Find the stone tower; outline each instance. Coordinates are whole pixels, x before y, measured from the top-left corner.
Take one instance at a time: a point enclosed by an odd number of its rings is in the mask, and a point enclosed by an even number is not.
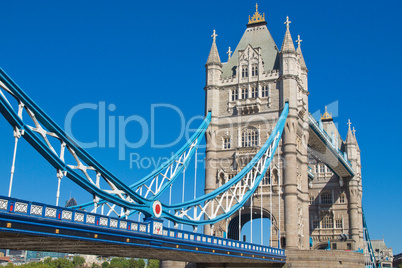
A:
[[[222,185],[235,176],[251,159],[268,138],[277,121],[285,102],[289,102],[289,115],[285,126],[284,135],[273,164],[265,176],[262,185],[252,199],[245,205],[244,209],[226,221],[204,228],[205,233],[222,236],[226,233],[229,238],[239,239],[239,227],[256,218],[272,218],[272,230],[263,230],[267,233],[272,232],[271,245],[276,246],[280,243],[282,247],[293,249],[309,249],[309,221],[308,166],[307,144],[309,139],[308,118],[308,101],[307,70],[301,50],[300,44],[295,48],[290,32],[289,19],[285,20],[286,30],[281,49],[278,49],[268,29],[264,14],[260,14],[256,5],[256,12],[249,19],[246,30],[232,55],[229,47],[227,62],[221,62],[216,44],[216,34],[214,30],[212,46],[206,65],[206,111],[212,111],[211,124],[207,132],[206,171],[205,192],[207,193]]]

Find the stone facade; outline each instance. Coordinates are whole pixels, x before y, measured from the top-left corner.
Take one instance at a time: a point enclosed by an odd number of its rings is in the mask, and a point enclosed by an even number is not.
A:
[[[227,62],[221,62],[216,43],[216,33],[212,34],[213,42],[206,65],[206,112],[212,111],[212,119],[207,135],[205,192],[208,193],[222,185],[232,178],[246,165],[265,142],[274,128],[285,102],[289,102],[289,113],[282,138],[271,166],[264,179],[254,196],[241,211],[227,220],[205,228],[205,233],[223,236],[225,232],[229,238],[239,239],[239,220],[242,226],[252,218],[272,218],[273,226],[267,233],[272,232],[271,246],[277,246],[279,242],[283,248],[306,250],[310,249],[309,237],[313,237],[313,248],[322,248],[330,241],[336,240],[342,234],[346,235],[352,249],[363,248],[363,237],[361,199],[362,193],[360,152],[354,132],[349,128],[347,139],[343,141],[328,113],[324,114],[321,122],[328,134],[333,136],[339,150],[346,154],[356,172],[354,178],[340,178],[324,163],[309,153],[308,71],[302,54],[299,36],[297,49],[290,34],[289,18],[285,23],[287,27],[280,51],[268,30],[264,16],[257,11],[249,22],[241,40],[232,55],[229,47]]]

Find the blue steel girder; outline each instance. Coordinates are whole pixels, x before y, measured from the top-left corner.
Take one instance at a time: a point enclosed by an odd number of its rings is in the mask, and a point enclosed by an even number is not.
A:
[[[288,103],[286,103],[274,129],[268,139],[254,157],[236,176],[220,187],[209,193],[195,199],[185,202],[172,205],[163,205],[162,217],[170,220],[174,222],[192,225],[200,225],[213,224],[229,217],[238,211],[254,193],[259,185],[271,162],[280,140],[287,117],[289,108]]]
[[[354,176],[355,172],[352,167],[351,163],[348,161],[343,153],[339,151],[339,149],[334,147],[332,140],[319,125],[310,113],[309,116],[309,135],[308,148],[309,152],[315,157],[327,165],[334,173],[340,177],[345,178],[350,178]]]
[[[141,195],[144,199],[150,203],[158,199],[163,192],[170,186],[185,169],[193,155],[195,154],[200,142],[206,131],[211,120],[211,113],[209,112],[200,126],[197,130],[181,149],[167,161],[161,164],[161,166],[156,169],[144,178],[129,186],[132,190]],[[114,209],[115,204],[107,204],[106,200],[100,200],[96,202],[87,202],[87,203],[74,206],[74,208],[87,208],[91,206],[96,206],[94,210],[98,207],[106,204],[112,209],[108,212],[115,212],[118,216],[118,214]],[[130,215],[138,211],[130,211]]]
[[[144,257],[168,260],[195,261],[199,259],[229,263],[245,262],[250,263],[282,263],[286,262],[285,250],[197,233],[163,227],[161,221],[153,220],[142,222],[138,222],[120,218],[116,218],[74,209],[54,206],[12,198],[0,196],[0,248],[17,248],[29,250],[66,252],[70,253],[93,254],[105,256],[138,257]]]
[[[133,210],[139,211],[149,216],[153,215],[152,203],[174,180],[186,166],[198,145],[209,124],[211,115],[207,115],[200,128],[175,156],[153,173],[130,187],[125,184],[116,177],[99,163],[83,149],[72,140],[49,116],[32,101],[4,71],[0,67],[0,111],[15,131],[19,133],[32,146],[56,169],[58,173],[69,178],[85,190],[93,195],[96,202],[100,198],[113,204],[113,206],[117,205],[125,209],[126,216]],[[153,191],[153,198],[144,198],[137,190],[149,180],[155,180],[156,174],[176,161],[175,172],[171,172],[172,176],[168,179],[162,178],[163,183],[159,183],[159,187],[158,191]],[[58,154],[48,139],[53,138],[60,143],[60,153]],[[24,109],[34,123],[34,126],[28,125],[22,114]],[[65,158],[66,152],[70,154],[76,162],[74,165],[66,163]],[[10,102],[15,99],[18,103],[18,112],[16,112]],[[91,178],[88,171],[96,172],[96,179]],[[100,182],[102,178],[105,182],[106,186],[101,187]],[[9,101],[6,95],[11,97]]]

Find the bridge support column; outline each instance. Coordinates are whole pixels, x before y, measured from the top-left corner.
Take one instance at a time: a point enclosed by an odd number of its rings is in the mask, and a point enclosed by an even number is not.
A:
[[[211,125],[211,129],[207,131],[207,136],[206,134],[207,142],[206,158],[205,162],[206,166],[205,171],[205,187],[204,191],[206,195],[207,194],[213,191],[217,187],[216,184],[217,168],[219,165],[217,157],[216,148],[216,144],[215,135],[216,131],[215,127]],[[211,235],[211,229],[210,225],[204,225],[204,234]],[[206,211],[210,216],[213,210],[213,206],[209,206]]]
[[[358,189],[357,185],[352,185],[356,183],[353,180],[349,182],[349,212],[350,238],[356,242],[356,250],[360,245],[360,240],[359,229],[362,229],[359,225],[360,222],[358,218],[359,215],[358,210],[358,197],[357,195]]]
[[[281,245],[286,247],[286,249],[298,249],[298,226],[297,222],[298,216],[298,206],[297,197],[298,193],[297,188],[297,161],[296,138],[297,117],[293,116],[289,113],[288,119],[286,123],[284,131],[282,148],[283,152],[283,169],[284,177],[283,175],[284,194],[283,192],[284,200],[284,214],[286,237],[286,245]]]

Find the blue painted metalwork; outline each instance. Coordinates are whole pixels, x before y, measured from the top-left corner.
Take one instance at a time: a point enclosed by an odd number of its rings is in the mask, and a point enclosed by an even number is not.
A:
[[[188,163],[195,150],[192,150],[189,157],[181,165],[178,173],[163,186],[160,192],[150,199],[145,199],[133,189],[139,185],[151,179],[162,169],[177,160],[177,156],[183,153],[192,143],[196,147],[199,143],[207,128],[211,119],[211,114],[209,113],[203,122],[200,128],[193,136],[179,151],[179,152],[157,170],[130,187],[125,184],[116,177],[99,163],[83,149],[72,140],[49,116],[32,101],[4,71],[0,67],[0,81],[5,85],[1,87],[12,95],[18,102],[23,104],[27,111],[35,115],[35,118],[50,132],[54,133],[60,141],[73,150],[78,157],[89,166],[93,167],[108,183],[112,183],[116,188],[124,192],[127,198],[123,199],[114,194],[110,194],[97,187],[65,163],[55,152],[53,148],[49,146],[35,134],[33,130],[20,118],[3,94],[0,94],[0,111],[12,127],[16,128],[23,134],[22,136],[54,167],[58,170],[66,173],[66,176],[88,192],[105,200],[118,205],[126,209],[130,209],[140,211],[149,216],[153,215],[152,206],[153,201],[173,182]]]
[[[282,112],[274,129],[268,139],[251,161],[247,164],[245,168],[239,172],[236,176],[220,187],[211,192],[193,200],[173,205],[164,205],[163,213],[162,214],[164,218],[181,223],[193,225],[199,225],[212,224],[227,218],[234,214],[234,213],[240,209],[256,190],[265,174],[273,158],[281,137],[288,113],[289,107],[286,102]],[[187,211],[193,207],[200,207],[209,200],[212,200],[218,196],[229,192],[231,187],[240,182],[253,168],[254,168],[258,174],[253,187],[247,191],[242,200],[239,200],[237,204],[233,206],[227,211],[222,211],[223,213],[212,219],[200,219],[202,218],[195,219],[183,218],[169,212],[169,210],[183,211]],[[267,153],[267,158],[260,170],[256,169],[255,167],[260,160]]]
[[[190,146],[194,146],[194,148],[198,148],[199,144],[207,129],[211,120],[211,112],[208,112],[206,117],[200,126],[197,130],[187,142],[183,145],[181,149],[174,154],[169,160],[161,164],[162,165],[145,177],[137,182],[129,186],[132,190],[136,190],[147,182],[153,179],[160,174],[167,168],[180,158],[180,157]],[[154,194],[152,198],[144,198],[145,201],[151,202],[157,199],[175,180],[182,172],[185,169],[195,152],[195,150],[191,150],[186,158],[172,177],[169,178],[163,185],[157,194]],[[94,204],[94,202],[88,202],[72,207],[75,208],[85,208]],[[106,202],[105,200],[101,200],[97,203],[100,205]]]
[[[365,241],[366,245],[365,246],[368,252],[369,257],[373,268],[377,268],[377,260],[376,260],[374,251],[372,247],[371,240],[369,234],[366,220],[364,215],[364,211],[362,211],[363,228]]]
[[[232,256],[243,258],[258,259],[273,262],[286,263],[285,250],[217,237],[175,229],[163,227],[161,232],[157,232],[152,228],[152,222],[138,222],[120,218],[109,217],[80,210],[54,206],[12,198],[0,196],[0,232],[14,232],[44,236],[61,237],[67,239],[76,239],[97,242],[138,246],[158,249],[183,250],[195,253]],[[40,226],[40,230],[34,230],[27,226]],[[20,227],[13,227],[14,223],[18,223]],[[169,247],[165,244],[172,244],[176,247]],[[21,227],[23,224],[26,228]]]
[[[12,126],[21,131],[23,137],[53,166],[91,194],[109,202],[129,210],[134,210],[142,212],[148,217],[153,215],[152,204],[174,181],[187,164],[195,150],[189,151],[189,156],[179,167],[179,172],[163,184],[158,192],[154,192],[152,197],[148,199],[143,197],[135,191],[146,182],[151,180],[175,161],[191,146],[197,147],[211,120],[211,114],[209,113],[199,129],[187,143],[166,163],[149,175],[129,187],[121,181],[94,159],[84,150],[72,141],[60,127],[28,97],[4,71],[0,68],[0,82],[5,83],[1,87],[15,98],[19,104],[23,104],[27,112],[31,115],[47,129],[45,132],[50,132],[74,153],[74,157],[78,157],[77,164],[80,165],[80,160],[96,171],[98,175],[104,178],[108,184],[113,184],[113,189],[117,189],[123,192],[125,196],[106,192],[88,178],[82,175],[65,163],[62,156],[58,156],[52,146],[44,141],[33,131],[33,127],[28,126],[15,111],[3,94],[0,95],[0,111]],[[248,165],[228,183],[212,192],[194,200],[174,205],[162,205],[162,217],[174,221],[193,225],[210,224],[230,216],[243,206],[250,196],[254,193],[266,171],[278,145],[288,113],[288,104],[286,103],[276,126],[265,144]],[[224,193],[228,194],[229,189],[245,177],[248,181],[252,181],[252,186],[233,207],[224,211],[224,213],[213,219],[202,220],[198,219],[190,220],[170,213],[170,210],[187,210],[192,206],[197,206]],[[251,179],[249,173],[253,169],[258,172],[258,176]],[[37,131],[45,138],[46,134]],[[264,161],[260,162],[264,155]],[[94,203],[90,202],[85,205]]]
[[[310,112],[309,115],[309,123],[310,127],[324,143],[333,153],[337,158],[339,161],[346,169],[349,172],[350,176],[354,176],[355,172],[352,167],[351,162],[347,159],[345,157],[344,153],[339,150],[339,149],[334,147],[334,143],[331,138],[322,127],[322,124],[319,124],[311,114]],[[336,174],[330,166],[329,168]]]

